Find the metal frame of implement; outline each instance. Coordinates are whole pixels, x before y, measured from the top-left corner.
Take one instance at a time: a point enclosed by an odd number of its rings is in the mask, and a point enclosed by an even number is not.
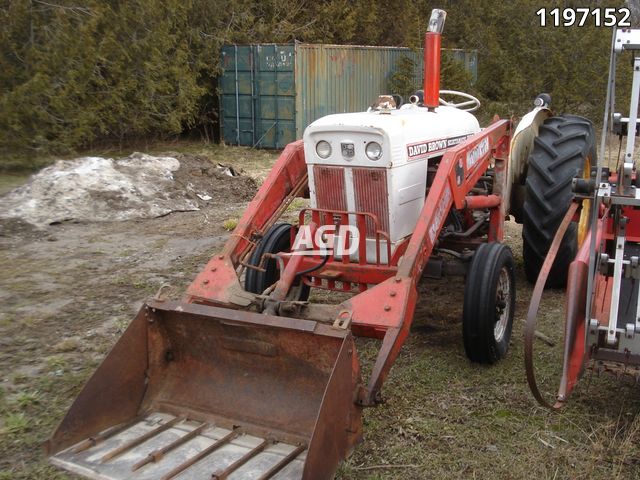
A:
[[[528,381],[533,394],[541,405],[558,411],[564,406],[578,381],[588,366],[598,371],[609,371],[617,375],[626,374],[638,381],[640,376],[640,187],[634,158],[635,140],[638,124],[638,104],[640,94],[640,29],[618,29],[613,32],[609,77],[602,138],[597,166],[591,173],[591,180],[574,180],[575,199],[557,232],[534,288],[525,331],[525,363]],[[535,377],[533,362],[533,343],[537,312],[545,283],[564,234],[580,208],[587,208],[591,207],[591,228],[569,268],[566,294],[564,356],[561,380],[555,402],[548,402],[540,392]],[[633,77],[628,119],[615,112],[615,81],[617,56],[626,51],[634,53]],[[613,173],[603,166],[609,124],[620,139],[627,134],[625,156],[617,172]]]

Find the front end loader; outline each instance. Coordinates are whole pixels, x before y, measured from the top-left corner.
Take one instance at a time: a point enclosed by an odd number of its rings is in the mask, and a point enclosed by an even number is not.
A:
[[[584,371],[609,372],[619,377],[627,377],[636,382],[640,379],[640,235],[640,185],[635,163],[635,138],[638,134],[638,103],[640,96],[640,29],[618,29],[613,31],[609,76],[602,137],[598,159],[596,164],[593,128],[585,124],[571,127],[575,143],[577,130],[582,133],[582,153],[574,155],[585,160],[584,170],[562,188],[563,202],[552,226],[556,231],[548,231],[547,253],[539,257],[537,278],[529,309],[525,334],[525,363],[528,382],[534,396],[540,404],[554,410],[561,410],[565,405]],[[552,279],[566,284],[564,339],[564,355],[560,382],[556,398],[549,401],[541,392],[536,381],[533,350],[537,313],[545,285]],[[628,117],[615,112],[616,58],[626,52],[633,54],[633,77]],[[609,135],[619,136],[621,152],[623,139],[626,135],[626,147],[622,158],[604,160]],[[563,129],[556,125],[556,134]],[[578,152],[577,143],[571,151]]]
[[[465,350],[472,362],[493,363],[507,355],[515,304],[514,264],[510,249],[503,244],[511,123],[497,118],[484,129],[470,112],[480,104],[472,95],[440,90],[440,44],[445,12],[434,9],[425,39],[425,86],[405,105],[398,105],[391,96],[383,96],[365,113],[330,115],[309,125],[302,140],[287,145],[220,254],[216,254],[190,285],[181,301],[169,301],[159,297],[147,302],[81,392],[46,445],[53,464],[92,479],[330,478],[362,437],[362,408],[382,402],[382,386],[408,335],[418,298],[417,286],[423,276],[467,275],[462,323]],[[357,335],[381,340],[379,352],[368,381],[363,381],[354,339]],[[296,225],[279,221],[296,197],[309,197],[311,206],[300,211]],[[310,291],[342,292],[339,304],[309,302]],[[450,94],[463,96],[455,104]]]

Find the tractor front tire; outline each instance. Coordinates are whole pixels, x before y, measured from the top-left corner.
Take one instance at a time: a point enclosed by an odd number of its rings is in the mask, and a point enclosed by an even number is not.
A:
[[[265,253],[275,254],[283,252],[289,252],[291,249],[291,233],[292,225],[287,223],[279,223],[274,225],[268,230],[260,241],[253,253],[248,263],[254,266],[263,268],[263,271],[247,268],[245,278],[245,290],[257,294],[261,294],[268,288],[278,281],[280,277],[280,272],[275,259],[266,259],[261,267],[262,258]],[[296,285],[295,283],[289,292],[290,300],[303,301],[307,301],[311,289],[299,279]]]
[[[513,257],[510,248],[501,243],[489,243],[480,245],[474,255],[467,276],[464,295],[463,314],[463,338],[466,355],[472,362],[492,364],[505,357],[509,346],[512,329],[515,306],[515,269]]]
[[[573,199],[572,178],[590,173],[590,166],[595,164],[595,134],[593,124],[585,118],[571,115],[548,118],[540,127],[528,163],[525,198],[523,208],[523,257],[526,276],[529,282],[535,283],[557,230]],[[566,285],[569,264],[573,261],[578,249],[578,226],[573,222],[565,234],[547,281],[549,287],[562,287]]]

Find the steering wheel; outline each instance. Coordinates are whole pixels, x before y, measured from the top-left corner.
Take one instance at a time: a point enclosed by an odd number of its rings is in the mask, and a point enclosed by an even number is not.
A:
[[[453,90],[440,90],[439,92],[440,96],[439,101],[440,105],[452,107],[460,109],[464,111],[471,112],[475,111],[481,106],[481,102],[475,97],[467,93]],[[442,98],[443,95],[458,97],[465,99],[465,101],[455,103],[451,101],[447,101]]]

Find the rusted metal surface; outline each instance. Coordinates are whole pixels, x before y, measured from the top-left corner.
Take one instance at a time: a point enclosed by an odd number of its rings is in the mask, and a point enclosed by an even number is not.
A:
[[[97,435],[88,438],[73,447],[73,453],[80,453],[101,443],[106,439],[119,433],[129,428],[133,425],[141,421],[144,417],[142,416],[137,416],[129,422],[116,425],[108,429],[101,432]]]
[[[240,429],[235,428],[225,435],[217,440],[212,444],[173,468],[167,473],[162,476],[161,480],[169,480],[177,476],[210,454],[229,443],[240,435]]]
[[[306,44],[294,44],[224,45],[221,50],[221,62],[223,70],[220,80],[221,93],[220,97],[222,136],[225,143],[270,148],[280,148],[302,136],[304,129],[313,121],[327,114],[365,110],[380,93],[387,91],[389,76],[397,69],[399,60],[406,58],[415,63],[411,74],[417,86],[423,77],[421,49],[414,50],[401,47]],[[468,71],[474,82],[477,78],[478,55],[476,50],[443,49],[443,55],[456,62]]]
[[[603,373],[609,374],[614,376],[618,379],[622,379],[624,378],[632,380],[636,385],[640,380],[640,364],[638,361],[637,356],[633,356],[636,357],[634,362],[619,362],[604,360],[591,360],[588,364],[585,369],[599,375]]]
[[[268,470],[261,475],[257,480],[267,480],[275,476],[279,472],[283,469],[293,460],[301,454],[307,447],[303,445],[299,445],[293,450],[283,458],[275,464]]]
[[[345,342],[341,348],[322,399],[321,409],[318,413],[310,442],[304,469],[303,478],[310,479],[333,478],[336,468],[340,461],[348,456],[362,436],[362,426],[361,411],[359,407],[355,408],[356,395],[361,388],[360,367],[353,342],[349,344]]]
[[[533,395],[541,405],[552,410],[560,410],[565,405],[567,390],[562,397],[558,396],[553,404],[549,403],[542,395],[537,385],[533,363],[533,346],[537,321],[537,314],[544,289],[548,276],[561,244],[563,238],[580,204],[573,201],[558,228],[542,266],[533,291],[527,317],[525,329],[524,352],[526,374],[528,383]],[[561,385],[568,386],[568,381],[563,371],[563,377],[561,381]],[[573,326],[568,327],[573,330]]]
[[[89,457],[99,459],[90,467],[98,471],[120,470],[125,461],[129,477],[114,473],[114,478],[144,478],[147,473],[163,466],[165,477],[181,466],[194,469],[217,448],[202,447],[195,461],[190,454],[177,464],[172,459],[203,432],[191,433],[194,439],[178,439],[175,435],[158,444],[152,441],[182,425],[186,418],[196,423],[191,429],[206,430],[202,423],[275,442],[284,442],[290,445],[310,445],[306,458],[320,458],[327,442],[336,445],[336,459],[314,471],[327,472],[327,477],[309,473],[301,478],[330,478],[339,462],[360,438],[361,426],[360,407],[353,402],[353,392],[357,390],[360,381],[353,340],[349,330],[339,329],[312,321],[265,315],[209,306],[171,302],[150,302],[141,312],[88,383],[49,442],[49,449],[65,468],[86,469]],[[126,423],[150,412],[161,412],[174,418],[151,426],[114,446],[106,437],[100,442],[86,442],[88,438],[100,438],[100,432],[116,424]],[[217,473],[223,477],[231,462],[208,474]],[[121,400],[132,392],[137,394],[125,401]],[[73,445],[90,446],[76,451]],[[321,427],[331,417],[331,426]],[[266,470],[283,459],[278,457]]]
[[[186,419],[182,417],[175,417],[175,418],[165,423],[158,426],[142,435],[120,445],[116,448],[105,453],[100,460],[102,463],[106,462],[127,451],[132,449],[148,440],[170,428],[177,423]]]
[[[352,168],[356,210],[362,212],[368,212],[377,218],[380,223],[377,226],[371,218],[367,218],[366,227],[366,235],[370,238],[376,238],[376,232],[380,230],[385,232],[389,232],[389,201],[387,187],[387,177],[385,169],[375,168]]]
[[[340,167],[317,165],[313,166],[316,191],[317,208],[330,210],[343,211],[347,210],[346,188],[345,187],[344,168]]]
[[[114,426],[132,421],[138,415],[146,390],[146,372],[148,367],[147,348],[147,324],[146,311],[142,309],[113,348],[110,354],[101,364],[75,400],[73,406],[58,426],[46,445],[47,453],[52,454],[84,440],[97,436],[101,431]]]
[[[240,458],[222,470],[218,470],[211,475],[211,480],[226,480],[228,476],[236,471],[250,460],[263,451],[273,442],[269,438],[261,441],[258,445],[252,448]]]
[[[590,359],[597,361],[613,362],[617,362],[622,364],[631,365],[635,366],[640,365],[640,354],[633,354],[629,352],[622,352],[610,351],[602,349],[594,349],[590,354]]]
[[[353,263],[345,264],[335,262],[317,272],[310,274],[308,284],[314,287],[330,289],[330,285],[321,281],[324,280],[329,280],[361,284],[378,284],[389,278],[393,277],[397,271],[397,267],[393,266],[360,264]],[[306,269],[320,264],[320,260],[311,257],[305,259],[300,266]]]

